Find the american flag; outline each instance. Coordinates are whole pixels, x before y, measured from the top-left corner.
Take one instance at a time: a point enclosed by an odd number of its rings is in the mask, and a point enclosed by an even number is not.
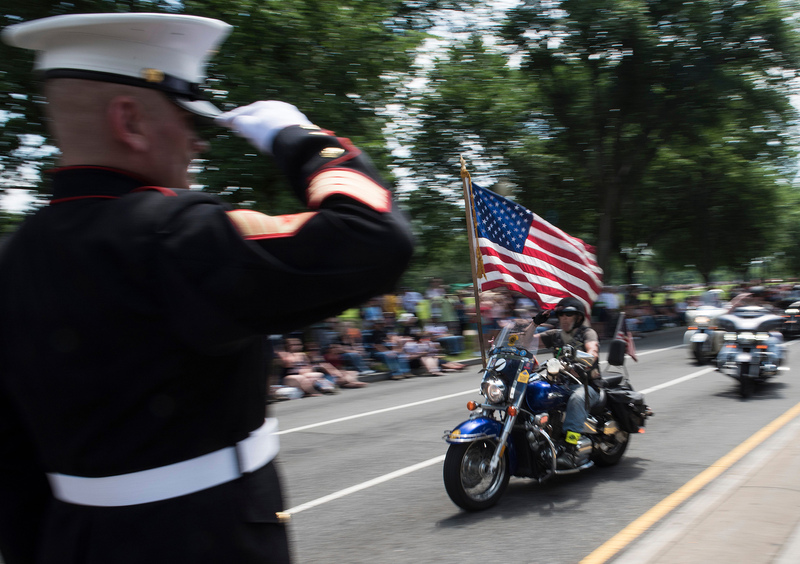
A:
[[[481,291],[488,290],[503,286],[519,292],[538,301],[543,308],[556,305],[561,298],[575,296],[590,308],[602,286],[602,270],[597,263],[593,247],[555,227],[524,207],[488,190],[472,184],[478,250],[484,268],[479,270],[478,284]]]

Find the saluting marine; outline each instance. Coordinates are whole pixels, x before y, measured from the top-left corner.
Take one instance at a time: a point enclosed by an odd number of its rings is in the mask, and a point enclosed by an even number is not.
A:
[[[49,123],[60,152],[60,167],[49,176],[54,199],[30,218],[0,248],[0,548],[6,563],[257,563],[289,561],[281,493],[274,462],[278,447],[275,419],[265,418],[264,335],[284,332],[330,316],[392,289],[411,257],[412,243],[408,228],[367,157],[349,142],[315,126],[295,107],[279,101],[262,101],[222,114],[200,94],[207,59],[232,29],[219,20],[181,15],[128,13],[65,15],[14,25],[3,30],[2,39],[11,45],[37,51],[35,70],[43,77]],[[250,210],[234,210],[213,196],[189,189],[188,165],[207,145],[193,127],[195,118],[213,119],[250,140],[261,152],[273,155],[308,212],[273,218]]]

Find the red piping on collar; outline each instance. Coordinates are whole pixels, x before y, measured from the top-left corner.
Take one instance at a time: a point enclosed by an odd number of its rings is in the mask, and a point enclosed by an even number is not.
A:
[[[83,196],[79,196],[69,197],[54,199],[50,200],[49,204],[55,204],[62,203],[70,201],[93,198],[110,199],[118,199],[118,196],[96,195],[87,195]]]
[[[82,196],[77,196],[54,199],[50,200],[49,204],[56,204],[70,201],[93,198],[106,199],[119,199],[119,196],[97,195],[86,195]],[[156,186],[141,186],[131,191],[131,193],[153,190],[158,192],[167,197],[174,197],[178,194],[173,190],[168,188]]]

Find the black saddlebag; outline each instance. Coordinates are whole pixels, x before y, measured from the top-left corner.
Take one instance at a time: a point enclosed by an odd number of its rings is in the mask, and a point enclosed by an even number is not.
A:
[[[644,427],[645,423],[646,415],[649,410],[644,400],[644,394],[637,392],[626,386],[606,389],[608,408],[619,425],[621,430],[630,433],[635,433],[639,431],[640,427]]]

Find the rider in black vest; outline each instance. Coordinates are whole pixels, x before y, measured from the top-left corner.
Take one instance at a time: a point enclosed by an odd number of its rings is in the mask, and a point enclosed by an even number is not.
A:
[[[560,327],[541,332],[539,336],[543,345],[556,351],[566,345],[570,345],[581,351],[589,352],[598,360],[599,354],[599,340],[596,331],[588,325],[585,307],[581,301],[573,297],[562,298],[556,308]],[[573,468],[584,463],[579,454],[586,439],[581,435],[588,412],[599,401],[599,393],[591,386],[576,384],[570,386],[572,393],[568,401],[565,418],[562,427],[564,433],[562,451],[557,460],[559,468]],[[531,332],[536,326],[545,322],[550,317],[551,311],[543,311],[535,317],[530,327]],[[588,390],[589,401],[587,406],[586,395]],[[592,377],[596,376],[596,371],[592,371]]]

